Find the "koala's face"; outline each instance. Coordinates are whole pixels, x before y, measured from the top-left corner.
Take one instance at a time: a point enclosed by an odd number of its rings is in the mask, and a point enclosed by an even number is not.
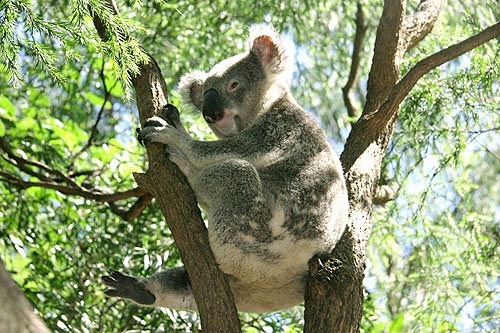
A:
[[[276,80],[276,76],[281,73],[282,53],[279,38],[274,31],[266,31],[250,40],[250,46],[247,52],[229,58],[214,66],[211,71],[207,73],[196,71],[183,77],[179,85],[179,89],[183,97],[187,97],[202,114],[209,125],[218,136],[223,138],[236,135],[253,123],[263,110],[268,91]]]
[[[250,125],[257,115],[262,106],[262,102],[265,91],[265,74],[263,69],[257,58],[251,53],[240,55],[227,59],[216,65],[209,73],[202,87],[202,91],[203,97],[201,101],[201,108],[204,118],[214,131],[218,132],[224,136],[236,135],[242,130]]]

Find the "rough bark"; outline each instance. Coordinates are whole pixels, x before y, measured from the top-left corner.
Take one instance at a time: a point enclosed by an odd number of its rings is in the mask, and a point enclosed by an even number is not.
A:
[[[312,273],[305,301],[305,332],[358,332],[363,310],[364,291],[363,286],[366,248],[371,229],[371,216],[374,192],[377,184],[383,155],[389,134],[360,135],[356,130],[356,122],[346,143],[344,151],[341,156],[349,195],[350,210],[348,223],[345,233],[330,256],[326,259],[327,265],[320,266],[317,261],[311,261],[310,268]],[[395,58],[398,51],[399,36],[404,16],[405,2],[388,0],[385,3],[377,34],[372,65],[368,82],[367,100],[363,111],[363,115],[375,112],[399,77],[399,61]],[[335,263],[336,270],[329,272],[326,268]],[[330,277],[328,279],[318,279],[322,275]],[[393,124],[386,131],[392,132]],[[323,314],[328,311],[328,318]]]
[[[147,147],[149,166],[147,173],[134,175],[139,186],[153,195],[158,203],[167,221],[188,273],[196,302],[199,310],[202,328],[203,332],[241,332],[240,324],[234,301],[227,278],[219,269],[208,242],[208,234],[198,208],[195,196],[186,179],[179,169],[166,158],[163,146],[159,144],[152,144]],[[149,118],[156,115],[165,118],[163,111],[168,102],[168,93],[162,73],[154,59],[150,58],[149,62],[140,66],[140,73],[132,79],[135,92],[141,125]],[[105,38],[105,25],[100,22],[99,15],[94,15],[94,21],[101,38]],[[114,3],[110,1],[108,7],[117,13]]]
[[[349,193],[350,211],[348,224],[344,234],[332,253],[324,258],[315,258],[309,262],[311,275],[306,293],[305,308],[305,332],[358,332],[363,310],[363,283],[367,244],[372,228],[371,214],[380,174],[381,163],[394,129],[399,111],[400,104],[420,78],[434,68],[500,35],[500,22],[472,37],[437,53],[421,61],[400,80],[400,65],[402,58],[409,48],[413,47],[431,31],[441,9],[443,0],[423,0],[414,14],[405,16],[405,1],[386,0],[376,36],[373,59],[368,82],[366,103],[360,118],[353,126],[341,157]]]
[[[0,260],[0,332],[33,333],[46,333],[50,332],[43,322],[34,312],[33,308],[29,302],[24,296],[18,285],[13,281],[9,273],[7,272],[1,259]]]

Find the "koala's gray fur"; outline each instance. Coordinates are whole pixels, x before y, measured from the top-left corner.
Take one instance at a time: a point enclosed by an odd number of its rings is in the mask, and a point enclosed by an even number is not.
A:
[[[158,142],[166,144],[170,159],[180,167],[196,194],[199,204],[207,213],[210,245],[221,269],[229,278],[238,311],[265,312],[280,310],[302,302],[308,271],[308,261],[314,254],[331,251],[344,231],[348,210],[347,193],[340,163],[327,141],[325,134],[313,118],[296,103],[289,90],[287,73],[290,69],[280,38],[272,28],[258,26],[250,29],[249,47],[246,52],[225,60],[218,64],[208,73],[197,71],[182,77],[179,87],[182,97],[202,113],[212,129],[221,140],[206,142],[194,140],[157,117],[150,120],[140,134],[141,139],[147,142]],[[175,268],[154,275],[148,279],[137,279],[115,272],[102,280],[114,289],[107,291],[108,295],[126,297],[146,305],[196,310],[187,275],[183,268]]]

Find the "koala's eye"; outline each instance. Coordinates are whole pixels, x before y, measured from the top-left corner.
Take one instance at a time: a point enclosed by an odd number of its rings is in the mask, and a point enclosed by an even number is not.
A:
[[[235,91],[239,84],[240,83],[236,80],[232,80],[228,86],[227,90],[229,91],[227,92],[231,92]]]

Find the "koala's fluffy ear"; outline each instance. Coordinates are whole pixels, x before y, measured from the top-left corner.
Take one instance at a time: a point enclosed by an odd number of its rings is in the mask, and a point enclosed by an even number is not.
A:
[[[250,34],[248,42],[249,51],[258,57],[262,64],[265,71],[271,74],[280,74],[290,69],[289,58],[286,54],[284,45],[280,36],[272,26],[264,25],[255,25],[250,27]]]
[[[185,75],[181,78],[179,83],[178,90],[184,102],[190,102],[194,105],[197,110],[201,110],[202,99],[203,89],[203,85],[207,76],[207,73],[200,71],[194,71]]]

